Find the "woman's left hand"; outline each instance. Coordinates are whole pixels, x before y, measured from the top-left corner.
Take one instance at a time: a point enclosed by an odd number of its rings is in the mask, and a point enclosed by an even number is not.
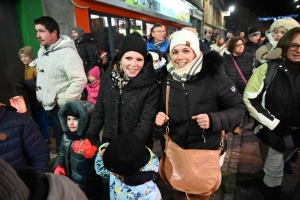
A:
[[[208,115],[206,114],[198,114],[200,115],[192,116],[192,119],[197,121],[198,125],[203,129],[209,129],[210,127],[210,120]]]

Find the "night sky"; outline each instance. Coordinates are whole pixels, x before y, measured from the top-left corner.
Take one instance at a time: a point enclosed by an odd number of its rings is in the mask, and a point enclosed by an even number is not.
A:
[[[250,8],[251,9],[259,9],[267,11],[270,14],[275,16],[276,15],[298,14],[300,14],[300,8],[297,9],[296,6],[298,3],[300,6],[300,0],[298,0],[298,2],[293,1],[295,0],[223,0],[226,6],[234,5],[238,5]]]

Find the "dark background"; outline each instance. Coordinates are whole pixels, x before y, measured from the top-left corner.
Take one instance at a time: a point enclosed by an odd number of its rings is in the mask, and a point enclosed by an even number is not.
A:
[[[265,11],[272,15],[276,16],[292,14],[300,14],[300,8],[296,9],[296,5],[300,5],[300,1],[296,2],[293,0],[223,0],[226,6],[237,5],[238,5],[250,8],[251,10],[260,9]]]

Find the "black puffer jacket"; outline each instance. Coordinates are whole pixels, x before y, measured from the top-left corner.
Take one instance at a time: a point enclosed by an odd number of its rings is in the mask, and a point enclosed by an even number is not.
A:
[[[12,166],[15,167],[26,166],[30,166],[34,168],[40,174],[47,170],[50,159],[49,151],[41,133],[40,133],[37,125],[32,119],[27,116],[17,113],[15,109],[11,107],[7,106],[0,106],[0,158],[4,160]]]
[[[159,93],[159,87],[154,69],[151,55],[149,54],[143,68],[135,78],[131,79],[127,85],[122,90],[121,96],[120,94],[120,90],[113,82],[111,77],[112,65],[116,62],[117,54],[112,61],[112,64],[108,69],[101,80],[101,90],[96,103],[94,111],[93,111],[87,132],[87,136],[91,138],[97,138],[99,141],[99,133],[102,128],[104,128],[103,133],[103,137],[111,140],[117,137],[118,134],[135,134],[144,144],[150,148],[152,148],[152,141],[153,121],[158,109]]]
[[[245,44],[245,48],[244,52],[247,52],[253,55],[255,55],[256,51],[262,46],[260,44],[251,42],[249,39]]]
[[[92,46],[91,40],[88,36],[84,35],[83,36],[78,43],[75,40],[75,45],[78,51],[78,53],[83,62],[84,66],[84,69],[86,74],[88,73],[90,69],[92,69],[96,60],[96,57],[93,45]]]
[[[227,130],[239,123],[245,111],[245,107],[242,101],[242,97],[238,92],[234,85],[227,75],[223,72],[223,61],[221,56],[216,52],[212,51],[205,54],[204,53],[202,70],[200,72],[184,83],[176,82],[169,73],[167,77],[162,83],[162,88],[161,111],[165,113],[166,89],[168,83],[170,86],[169,105],[170,133],[171,139],[180,146],[186,149],[215,149],[218,147],[220,140],[220,134],[221,130]],[[210,118],[210,128],[206,132],[206,144],[202,136],[202,130],[195,120],[192,119],[192,116],[205,113],[208,114]],[[164,134],[164,128],[155,126],[155,130],[160,134]]]
[[[96,154],[92,159],[86,159],[83,155],[75,153],[72,147],[75,140],[70,139],[65,133],[62,138],[60,148],[59,146],[59,151],[54,163],[54,170],[57,166],[61,166],[65,168],[68,177],[76,183],[85,193],[88,197],[97,196],[96,194],[101,192],[102,178],[95,173],[94,164]],[[94,106],[91,102],[85,101],[72,101],[67,103],[61,108],[59,112],[59,116],[64,133],[70,130],[67,126],[67,118],[64,114],[67,109],[70,108],[76,113],[78,113],[80,116],[78,120],[78,127],[77,132],[73,132],[73,134],[77,135],[79,138],[84,136],[88,124],[89,118]],[[99,189],[95,189],[95,185],[97,185]]]
[[[256,68],[256,63],[257,63],[253,55],[247,52],[245,52],[239,56],[227,55],[223,56],[224,61],[224,65],[225,71],[228,76],[233,82],[237,88],[240,94],[243,95],[244,90],[246,86],[238,71],[235,66],[234,61],[233,63],[232,57],[234,58],[236,62],[247,81],[249,80],[252,74],[252,71],[255,66]]]

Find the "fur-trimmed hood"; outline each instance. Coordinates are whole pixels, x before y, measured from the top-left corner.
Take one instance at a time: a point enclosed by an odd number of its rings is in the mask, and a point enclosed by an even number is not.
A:
[[[92,102],[86,101],[71,101],[67,103],[60,109],[60,110],[58,114],[62,127],[62,128],[64,132],[69,131],[69,129],[67,125],[67,118],[64,114],[67,109],[70,108],[76,113],[78,113],[80,117],[79,116],[78,122],[77,135],[80,136],[84,136],[90,119],[91,113],[94,107],[94,105]]]
[[[215,51],[210,51],[208,52],[203,54],[203,62],[202,69],[200,73],[206,73],[206,74],[214,76],[218,74],[223,71],[224,71],[224,64],[223,57],[219,55],[220,54]]]

